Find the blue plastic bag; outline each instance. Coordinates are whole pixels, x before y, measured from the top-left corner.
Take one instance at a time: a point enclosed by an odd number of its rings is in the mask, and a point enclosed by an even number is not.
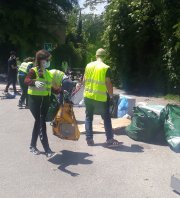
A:
[[[122,117],[127,114],[128,110],[128,102],[127,98],[123,96],[124,97],[120,97],[118,104],[118,113],[117,111],[118,118]]]

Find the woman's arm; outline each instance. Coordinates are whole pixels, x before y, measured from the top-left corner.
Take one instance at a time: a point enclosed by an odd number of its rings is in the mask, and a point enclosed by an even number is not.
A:
[[[36,74],[34,70],[32,69],[31,68],[25,79],[24,83],[29,86],[35,86],[35,80],[33,79],[36,79]]]

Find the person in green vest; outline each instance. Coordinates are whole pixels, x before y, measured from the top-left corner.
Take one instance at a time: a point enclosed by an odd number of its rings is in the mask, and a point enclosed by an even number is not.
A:
[[[111,81],[110,67],[103,62],[103,61],[105,57],[106,53],[104,49],[101,48],[96,51],[96,61],[90,63],[86,66],[83,83],[84,83],[84,99],[86,110],[86,122],[85,120],[86,137],[87,145],[92,146],[94,145],[93,134],[93,126],[92,128],[93,116],[94,114],[98,114],[101,115],[102,119],[104,120],[104,124],[106,135],[106,143],[109,145],[118,145],[119,143],[118,141],[113,138],[112,126],[110,114],[109,110],[110,104],[110,103],[113,99],[113,87]]]
[[[25,101],[25,106],[27,109],[28,105],[28,97],[27,90],[28,92],[28,87],[24,82],[24,81],[26,77],[29,72],[29,71],[33,66],[34,59],[33,57],[29,57],[25,59],[23,63],[22,63],[18,69],[18,78],[22,93],[20,98],[19,101],[18,107],[19,105],[20,109],[23,105]]]
[[[58,90],[59,90],[59,94],[60,93],[58,98],[59,102],[59,104],[62,104],[63,103],[64,91],[66,91],[68,97],[67,99],[69,103],[70,99],[74,86],[74,85],[73,81],[63,72],[59,70],[53,69],[51,71],[50,69],[50,74],[51,72],[53,80],[52,83],[53,89]]]
[[[46,124],[45,119],[48,111],[52,85],[52,76],[48,70],[47,69],[50,65],[51,54],[47,51],[45,50],[41,50],[36,53],[35,66],[29,72],[25,79],[25,83],[30,87],[28,87],[29,101],[29,107],[32,114],[35,120],[30,147],[30,151],[34,154],[37,155],[41,152],[37,149],[36,145],[38,137],[39,134],[39,136],[44,149],[45,153],[47,157],[51,157],[55,154],[51,150],[49,146],[46,128]]]
[[[63,79],[65,78],[63,77],[66,77],[65,73],[61,71],[56,69],[53,69],[49,71],[51,73],[52,77],[52,85],[55,89],[59,89],[61,87]]]

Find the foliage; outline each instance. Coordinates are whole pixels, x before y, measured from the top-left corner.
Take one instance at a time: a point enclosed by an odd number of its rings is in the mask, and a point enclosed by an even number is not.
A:
[[[84,14],[83,16],[82,14],[83,31],[84,37],[86,41],[87,45],[87,62],[94,61],[95,59],[95,53],[98,48],[102,47],[102,43],[101,39],[103,34],[103,17],[102,15],[90,14]]]
[[[129,90],[139,91],[140,89],[143,93],[156,92],[172,92],[174,87],[176,87],[176,91],[180,90],[178,87],[180,84],[180,61],[179,57],[180,53],[180,23],[179,25],[180,17],[180,2],[175,0],[171,1],[167,0],[147,0],[143,1],[139,0],[112,0],[106,11],[104,19],[105,26],[104,41],[109,53],[109,58],[114,71],[117,84]]]
[[[166,100],[172,100],[178,102],[180,105],[180,95],[175,95],[169,94],[164,97]]]
[[[67,17],[68,21],[66,35],[66,41],[64,45],[61,45],[56,48],[53,52],[53,56],[52,65],[56,68],[63,69],[58,66],[62,65],[62,62],[67,62],[70,69],[71,68],[81,68],[85,67],[86,63],[86,42],[84,38],[83,29],[82,18],[80,10],[77,6],[69,13]]]
[[[84,4],[85,7],[90,7],[91,10],[95,10],[97,5],[102,3],[111,2],[108,0],[86,0]]]
[[[96,60],[95,59],[95,53],[98,48],[102,47],[101,36],[102,38],[103,30],[103,17],[98,15],[92,14],[83,14],[81,15],[80,9],[76,8],[75,7],[68,15],[68,21],[67,30],[66,41],[65,45],[61,46],[60,46],[53,51],[53,56],[52,65],[55,66],[59,67],[63,61],[67,62],[70,68],[84,68],[88,62]]]
[[[53,57],[51,65],[53,66],[51,67],[58,69],[63,70],[62,65],[63,62],[67,62],[70,69],[71,68],[83,68],[85,66],[86,62],[86,54],[82,47],[80,47],[76,48],[72,42],[70,42],[56,48],[52,53],[52,57]]]
[[[59,43],[59,35],[55,32],[66,24],[66,19],[67,13],[72,10],[74,6],[78,4],[78,0],[53,0],[55,1],[47,0],[37,0],[39,1],[29,0],[24,1],[18,0],[1,0],[0,5],[0,22],[1,26],[0,31],[0,48],[5,44],[11,47],[16,46],[13,48],[18,49],[19,53],[22,57],[26,55],[32,55],[38,49],[43,47],[43,43],[49,41],[47,42]]]

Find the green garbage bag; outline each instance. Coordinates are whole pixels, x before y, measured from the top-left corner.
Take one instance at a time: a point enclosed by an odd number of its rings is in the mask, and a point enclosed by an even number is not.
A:
[[[149,142],[150,141],[154,139],[157,134],[161,131],[161,124],[160,119],[158,115],[152,111],[144,108],[142,107],[134,107],[134,113],[131,124],[126,128],[126,132],[129,137],[137,141]]]
[[[162,122],[164,126],[164,130],[165,136],[167,142],[173,150],[179,152],[180,150],[180,106],[171,104],[168,104],[165,109],[162,110],[160,116],[161,122]]]
[[[54,118],[59,108],[59,104],[57,98],[54,94],[52,94],[50,100],[50,104],[46,118],[46,122],[51,122]]]

